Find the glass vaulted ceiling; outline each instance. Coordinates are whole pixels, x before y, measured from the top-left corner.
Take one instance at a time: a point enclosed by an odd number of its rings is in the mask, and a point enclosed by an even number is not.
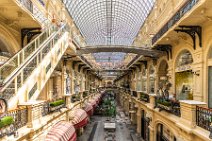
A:
[[[64,4],[65,4],[67,9],[74,20],[75,23],[79,29],[86,42],[86,46],[95,46],[97,47],[101,45],[111,46],[112,45],[119,45],[130,46],[133,42],[145,20],[148,15],[154,4],[155,0],[63,0]],[[128,54],[120,53],[109,53],[103,52],[105,53],[98,53],[92,54],[95,60],[96,64],[100,64],[101,68],[117,68],[122,65],[125,61],[124,60]]]

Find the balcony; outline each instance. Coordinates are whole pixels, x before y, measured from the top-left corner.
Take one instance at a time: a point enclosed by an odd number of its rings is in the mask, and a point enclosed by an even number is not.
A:
[[[149,95],[146,93],[142,92],[138,92],[140,95],[139,100],[144,102],[149,103],[150,101]]]
[[[185,3],[171,18],[156,34],[152,39],[152,45],[154,45],[164,34],[178,22],[181,18],[195,6],[199,1],[200,0],[187,0],[189,1]]]
[[[205,108],[203,107],[197,106],[196,109],[196,120],[197,126],[198,126],[206,130],[210,131],[210,138],[212,138],[212,109]]]
[[[173,100],[169,99],[165,99],[164,97],[156,97],[155,107],[160,109],[158,110],[160,111],[164,110],[170,113],[180,117],[181,113],[180,112],[180,102],[178,101]]]

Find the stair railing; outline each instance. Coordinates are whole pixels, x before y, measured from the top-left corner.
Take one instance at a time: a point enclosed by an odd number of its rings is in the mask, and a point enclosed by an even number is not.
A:
[[[11,77],[7,84],[2,87],[0,91],[0,97],[6,100],[8,100],[15,95],[20,87],[22,87],[22,86],[26,80],[36,68],[42,61],[44,58],[50,51],[54,46],[54,45],[67,29],[66,30],[67,26],[64,25],[52,36],[45,41],[39,48],[39,49],[32,54],[31,53],[31,57],[29,57],[21,67],[16,73],[16,74]]]
[[[18,69],[22,67],[22,66],[33,54],[46,40],[48,38],[58,29],[52,26],[43,32],[30,43],[18,52],[1,66],[0,69],[0,84],[1,86],[5,84],[10,78],[10,77],[14,75]]]

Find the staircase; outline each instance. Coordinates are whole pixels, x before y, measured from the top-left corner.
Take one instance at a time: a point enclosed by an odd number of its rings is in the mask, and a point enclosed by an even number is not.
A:
[[[65,25],[60,28],[56,28],[52,27],[48,29],[41,34],[33,41],[21,50],[6,62],[0,67],[0,83],[1,87],[0,92],[0,98],[5,99],[8,103],[8,108],[15,108],[18,103],[24,102],[30,100],[35,100],[44,86],[59,61],[69,45],[69,38],[67,30],[67,26]]]

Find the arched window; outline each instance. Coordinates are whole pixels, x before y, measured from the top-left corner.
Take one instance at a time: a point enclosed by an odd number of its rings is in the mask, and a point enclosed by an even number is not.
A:
[[[155,140],[160,141],[177,141],[176,137],[174,135],[167,126],[166,126],[162,124],[158,124],[157,127],[157,139]]]
[[[145,92],[147,91],[147,72],[145,66],[143,65],[141,70],[142,76],[142,83],[141,81],[142,85],[142,91]]]
[[[179,67],[187,65],[194,63],[193,62],[192,54],[187,50],[183,50],[185,51],[182,51],[179,55],[177,59],[176,67]]]
[[[149,93],[152,94],[155,92],[155,68],[151,65],[149,69]]]

